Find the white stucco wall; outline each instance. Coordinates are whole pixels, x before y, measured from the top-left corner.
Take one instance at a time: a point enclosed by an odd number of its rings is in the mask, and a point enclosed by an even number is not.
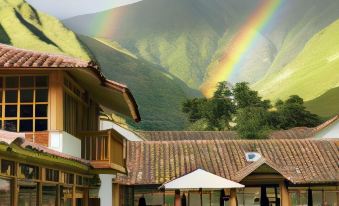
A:
[[[316,133],[315,137],[318,138],[339,138],[339,120],[336,120],[336,121],[327,127],[323,129],[317,133]]]
[[[81,158],[81,140],[66,132],[61,132],[57,131],[55,132],[50,132],[49,137],[49,148],[63,153],[71,155],[77,157]]]
[[[100,122],[100,130],[114,129],[114,130],[118,132],[128,140],[131,141],[144,141],[134,133],[133,132],[118,125],[113,123],[114,122],[102,120]]]
[[[112,179],[115,178],[115,175],[107,174],[100,174],[99,177],[101,181],[101,185],[99,191],[100,205],[105,206],[113,206],[113,202],[112,191],[113,190],[112,183]]]

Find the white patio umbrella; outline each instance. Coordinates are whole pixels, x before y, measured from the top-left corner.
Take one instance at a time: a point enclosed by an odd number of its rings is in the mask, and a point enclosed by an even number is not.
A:
[[[160,187],[166,190],[185,189],[200,189],[200,190],[204,189],[215,190],[220,189],[241,188],[246,187],[243,185],[238,183],[224,178],[211,173],[201,169],[197,169],[197,170],[182,176],[178,178],[168,182],[164,184]],[[201,195],[201,206],[202,204],[202,193]]]

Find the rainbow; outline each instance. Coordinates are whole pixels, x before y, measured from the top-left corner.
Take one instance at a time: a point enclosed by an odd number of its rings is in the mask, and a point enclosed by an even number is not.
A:
[[[281,5],[283,0],[261,0],[258,6],[253,13],[249,16],[244,25],[240,28],[238,33],[234,36],[233,40],[229,43],[227,48],[226,48],[223,56],[220,60],[217,66],[209,72],[208,76],[203,84],[202,83],[201,89],[202,93],[207,97],[213,96],[217,83],[223,81],[227,80],[235,73],[239,70],[241,64],[247,54],[254,46],[257,41],[258,33],[264,30],[270,23],[275,13]]]
[[[117,34],[118,30],[120,27],[122,23],[122,18],[126,15],[127,11],[127,7],[120,7],[119,9],[115,9],[114,12],[107,11],[95,16],[89,23],[91,24],[90,28],[93,28],[94,36],[98,37],[102,37],[110,39]]]

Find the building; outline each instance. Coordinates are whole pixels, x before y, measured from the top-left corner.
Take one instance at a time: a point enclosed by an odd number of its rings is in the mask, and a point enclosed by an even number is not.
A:
[[[115,182],[114,189],[115,199],[119,199],[119,205],[136,205],[141,197],[145,197],[147,205],[174,205],[175,199],[184,195],[187,199],[187,206],[199,205],[199,191],[181,191],[180,196],[177,191],[162,191],[158,188],[164,183],[187,174],[200,168],[224,178],[246,185],[244,189],[217,191],[203,191],[203,205],[220,205],[221,193],[225,198],[225,205],[259,205],[261,191],[265,190],[271,205],[307,205],[309,191],[312,195],[314,205],[339,205],[339,141],[332,139],[286,139],[248,140],[211,138],[201,140],[202,137],[213,136],[213,132],[199,134],[199,132],[144,132],[142,137],[158,135],[161,141],[142,141],[128,142],[127,166],[129,175],[119,175]],[[217,131],[214,136],[221,135]],[[195,140],[191,135],[194,134]]]
[[[112,190],[112,178],[118,173],[126,173],[126,160],[125,139],[121,134],[111,129],[102,131],[99,130],[99,117],[101,111],[109,112],[113,111],[132,118],[136,121],[140,121],[140,117],[136,103],[129,89],[125,86],[105,78],[97,65],[92,62],[87,62],[61,55],[56,55],[20,49],[0,44],[0,129],[0,191],[0,205],[69,205],[73,206],[92,205],[107,205],[107,202],[112,202],[112,195],[102,195]]]
[[[339,115],[337,115],[335,116],[329,120],[315,128],[314,137],[317,138],[334,138],[339,139]]]

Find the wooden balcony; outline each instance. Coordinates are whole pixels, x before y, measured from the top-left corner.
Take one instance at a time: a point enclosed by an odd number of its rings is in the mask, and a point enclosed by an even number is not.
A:
[[[122,173],[126,173],[126,162],[125,157],[126,151],[125,147],[126,147],[125,140],[120,134],[113,130],[106,130],[104,131],[83,132],[79,133],[79,137],[81,140],[81,148],[82,158],[90,161],[90,163],[94,168],[102,173],[110,173],[113,171]]]

